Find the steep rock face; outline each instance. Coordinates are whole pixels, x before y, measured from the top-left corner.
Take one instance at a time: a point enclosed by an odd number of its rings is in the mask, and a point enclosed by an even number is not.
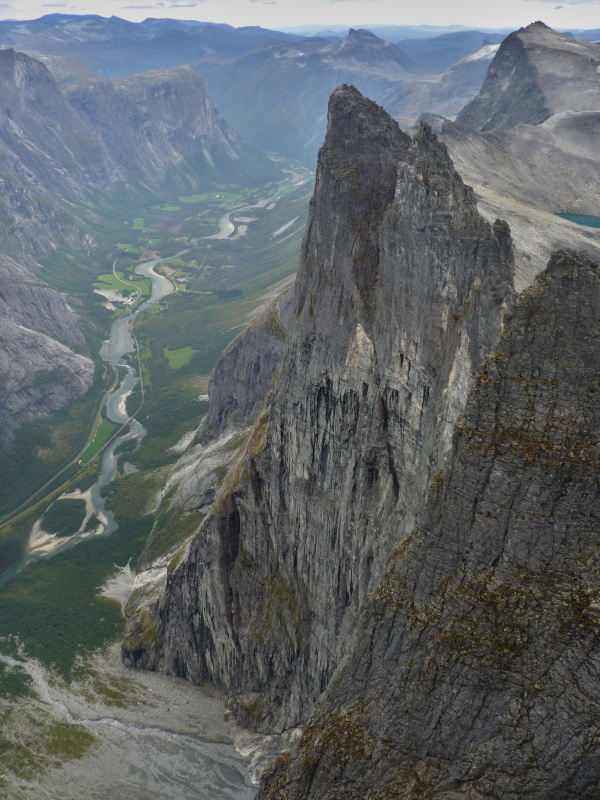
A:
[[[46,66],[29,56],[11,49],[0,50],[0,145],[2,153],[2,172],[39,190],[58,192],[61,197],[84,197],[84,187],[90,183],[106,186],[111,184],[111,170],[110,159],[104,151],[97,135],[85,126],[65,99]]]
[[[383,580],[370,599],[359,628],[355,653],[330,684],[293,757],[286,753],[264,781],[262,800],[339,800],[351,797],[498,800],[597,799],[600,776],[598,681],[600,677],[600,575],[598,560],[600,501],[598,486],[600,420],[598,409],[600,269],[584,256],[559,251],[531,289],[520,296],[492,359],[486,363],[471,392],[463,421],[457,427],[448,465],[433,487],[420,526],[391,557]]]
[[[598,69],[600,65],[600,45],[576,40],[554,31],[542,23],[538,22],[511,34],[501,45],[497,60],[491,66],[480,93],[458,116],[457,122],[470,129],[484,132],[495,129],[508,129],[520,123],[538,124],[557,112],[567,109],[578,112],[598,110]]]
[[[292,308],[292,298],[288,292],[274,305],[252,322],[241,337],[237,337],[224,352],[212,373],[209,387],[210,407],[201,429],[201,443],[187,451],[174,468],[165,486],[164,495],[174,488],[173,503],[185,512],[196,511],[206,512],[214,500],[219,484],[219,473],[234,455],[235,443],[247,438],[260,412],[285,349]]]
[[[197,682],[210,677],[225,686],[239,721],[260,730],[281,730],[302,723],[349,646],[358,611],[379,578],[386,554],[413,529],[429,483],[440,468],[477,365],[499,336],[503,305],[510,296],[512,253],[509,232],[501,222],[492,228],[478,216],[472,193],[455,172],[446,151],[427,126],[412,141],[381,108],[344,85],[331,96],[328,136],[320,155],[317,180],[285,348],[266,403],[245,447],[230,469],[210,513],[177,569],[169,576],[165,593],[153,613],[156,636],[127,639],[124,658],[132,665],[161,669]]]
[[[94,81],[65,89],[69,102],[84,117],[91,128],[98,132],[112,157],[128,175],[129,180],[136,179],[154,186],[185,190],[204,188],[208,185],[221,185],[244,182],[251,183],[277,177],[278,172],[270,161],[247,146],[217,112],[206,94],[202,81],[189,66],[154,71],[112,81]]]
[[[24,422],[49,415],[84,394],[91,386],[94,370],[92,361],[80,353],[87,348],[76,318],[61,295],[38,279],[27,270],[4,255],[0,260],[0,386],[0,441],[4,446],[10,445],[15,428]]]

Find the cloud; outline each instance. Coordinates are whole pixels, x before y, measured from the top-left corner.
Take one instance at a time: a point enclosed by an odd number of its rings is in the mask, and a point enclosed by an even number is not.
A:
[[[67,7],[67,3],[46,3],[41,6],[44,8],[63,8]]]

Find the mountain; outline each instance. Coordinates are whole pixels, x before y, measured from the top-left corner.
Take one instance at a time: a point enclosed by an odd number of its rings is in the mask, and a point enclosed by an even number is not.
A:
[[[441,72],[457,62],[479,51],[486,46],[498,44],[505,38],[505,34],[493,33],[486,33],[474,30],[464,30],[445,34],[426,39],[406,39],[399,41],[398,45],[422,70],[433,73]]]
[[[193,64],[205,80],[209,94],[225,117],[251,143],[264,149],[301,157],[308,163],[313,163],[325,131],[327,102],[332,91],[343,82],[354,84],[369,97],[376,98],[399,83],[413,80],[418,68],[400,49],[365,30],[351,30],[347,37],[332,43],[322,39],[306,39],[300,42],[266,45],[240,57],[208,56]]]
[[[31,21],[0,20],[0,43],[17,48],[75,60],[92,72],[106,78],[115,78],[159,68],[191,63],[204,54],[222,51],[240,53],[246,52],[269,42],[298,40],[302,37],[252,26],[237,28],[224,24],[162,19],[148,19],[138,24],[113,16],[109,18],[93,15],[50,14]]]
[[[511,34],[505,41],[497,59],[492,66],[478,96],[458,115],[457,122],[467,128],[482,132],[498,129],[506,130],[518,124],[538,124],[560,111],[579,112],[598,112],[597,90],[600,61],[600,49],[597,45],[575,40],[556,32],[539,22]]]
[[[94,81],[65,87],[65,95],[70,104],[101,139],[112,159],[128,177],[156,187],[185,192],[215,186],[255,184],[278,176],[278,170],[263,156],[248,146],[220,116],[206,94],[202,80],[189,66],[157,70],[111,81]]]
[[[367,27],[370,32],[387,41],[394,43],[399,41],[428,40],[445,34],[464,33],[470,33],[469,29],[459,25],[448,26],[426,25],[396,25],[376,24]],[[307,25],[290,28],[284,28],[285,32],[300,34],[307,36],[316,36],[327,35],[341,38],[347,33],[348,28],[342,25],[332,25],[325,29],[317,25]],[[487,29],[488,33],[498,33],[498,29]]]
[[[599,781],[598,704],[594,692],[599,677],[598,412],[600,262],[597,241],[554,215],[542,202],[552,202],[552,179],[543,180],[536,196],[530,171],[541,163],[548,137],[563,124],[571,126],[571,158],[581,173],[592,165],[593,111],[556,110],[543,122],[479,133],[459,124],[445,126],[448,149],[426,124],[411,139],[382,108],[343,85],[330,97],[328,130],[318,161],[317,178],[296,285],[232,344],[222,356],[209,388],[211,407],[198,441],[175,466],[163,493],[159,516],[168,531],[201,512],[205,519],[181,546],[148,564],[136,579],[122,655],[129,667],[151,668],[198,683],[211,679],[224,690],[229,714],[240,725],[267,735],[285,734],[286,749],[264,775],[260,800],[341,800],[346,798],[596,798]],[[515,33],[541,70],[533,108],[548,76],[543,70],[557,69],[564,38],[537,26]],[[540,162],[515,157],[498,177],[489,166],[512,136],[541,149]],[[500,87],[508,107],[506,81],[521,79],[510,36],[498,49],[491,76],[506,68]],[[460,176],[451,157],[456,151],[471,174],[479,168],[482,180],[473,191]],[[514,234],[505,221],[489,219],[495,202],[516,224]],[[589,48],[569,45],[587,70]],[[491,96],[488,103],[505,119],[502,104]],[[540,270],[538,266],[550,246],[559,246]],[[515,91],[515,103],[528,115],[523,98]],[[503,181],[522,184],[509,195]],[[566,161],[550,162],[554,174]]]
[[[455,117],[467,103],[476,97],[486,77],[487,71],[499,47],[499,44],[488,44],[457,62],[444,71],[437,74],[422,76],[410,84],[401,84],[387,91],[381,98],[381,103],[396,120],[408,127],[425,114],[430,113],[444,117],[448,120]]]
[[[452,430],[483,356],[491,351],[499,335],[504,306],[511,299],[512,255],[510,236],[505,224],[489,225],[479,217],[472,192],[459,178],[443,146],[426,126],[411,140],[386,113],[352,87],[342,86],[331,97],[327,138],[319,156],[315,195],[294,292],[263,317],[223,355],[209,391],[214,408],[203,430],[203,443],[184,457],[166,489],[163,519],[197,510],[208,515],[197,535],[141,576],[145,588],[133,599],[124,652],[128,664],[162,670],[195,682],[212,679],[227,689],[230,707],[240,723],[264,732],[278,732],[303,724],[314,703],[350,650],[360,608],[379,582],[388,552],[401,544],[417,524],[421,506],[451,444]],[[234,458],[220,487],[214,477]],[[237,386],[232,399],[222,387]]]
[[[390,556],[383,580],[368,601],[357,632],[355,650],[331,682],[300,739],[297,753],[283,753],[263,782],[260,800],[366,797],[418,798],[524,798],[561,800],[597,798],[600,775],[597,682],[600,675],[598,538],[600,509],[597,478],[600,461],[597,397],[600,265],[572,252],[557,252],[532,288],[523,293],[506,321],[498,351],[484,365],[470,393],[462,421],[456,426],[450,458],[431,486],[419,527]]]
[[[4,445],[11,442],[14,431],[22,422],[49,415],[90,388],[94,368],[75,316],[60,294],[34,276],[43,260],[62,243],[89,254],[96,248],[86,220],[102,212],[89,195],[96,189],[108,204],[115,195],[141,198],[156,190],[203,190],[215,186],[246,185],[274,178],[280,173],[271,162],[248,147],[219,116],[208,99],[200,79],[190,68],[163,70],[111,83],[95,79],[62,92],[46,66],[29,56],[9,48],[0,50],[0,212],[1,216],[0,303],[3,315],[0,345],[0,371],[4,391],[0,399],[0,435]]]
[[[600,129],[600,112],[597,101],[598,70],[600,66],[600,45],[575,40],[556,32],[541,23],[535,23],[510,35],[500,46],[479,94],[458,116],[455,124],[445,126],[443,137],[460,172],[475,190],[480,210],[490,220],[501,214],[509,222],[516,248],[517,288],[525,288],[545,266],[553,250],[560,247],[586,250],[596,259],[600,258],[597,236],[593,230],[556,217],[557,212],[572,212],[600,216],[600,206],[597,189],[600,177],[597,143]]]

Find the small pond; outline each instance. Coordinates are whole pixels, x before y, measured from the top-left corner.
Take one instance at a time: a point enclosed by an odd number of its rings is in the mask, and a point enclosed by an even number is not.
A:
[[[568,213],[558,213],[557,216],[580,225],[589,227],[600,228],[600,217],[587,215]]]

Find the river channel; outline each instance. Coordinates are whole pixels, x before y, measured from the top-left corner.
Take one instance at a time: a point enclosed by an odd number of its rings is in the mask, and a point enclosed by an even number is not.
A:
[[[116,320],[112,327],[109,339],[104,344],[100,351],[101,357],[117,370],[125,373],[118,387],[107,397],[105,413],[108,419],[118,424],[129,426],[125,431],[110,442],[103,455],[101,476],[91,490],[91,501],[97,517],[104,528],[105,533],[111,532],[116,526],[111,512],[106,510],[101,493],[103,488],[114,479],[117,468],[117,459],[114,453],[120,445],[131,439],[141,439],[147,432],[141,423],[127,412],[126,402],[140,378],[136,371],[124,357],[131,353],[136,353],[137,347],[132,328],[133,321],[141,314],[158,303],[174,291],[174,286],[171,280],[155,271],[156,265],[166,259],[155,259],[138,264],[135,269],[136,274],[149,279],[151,283],[151,297],[131,313],[123,316]],[[186,250],[176,255],[181,256]]]

